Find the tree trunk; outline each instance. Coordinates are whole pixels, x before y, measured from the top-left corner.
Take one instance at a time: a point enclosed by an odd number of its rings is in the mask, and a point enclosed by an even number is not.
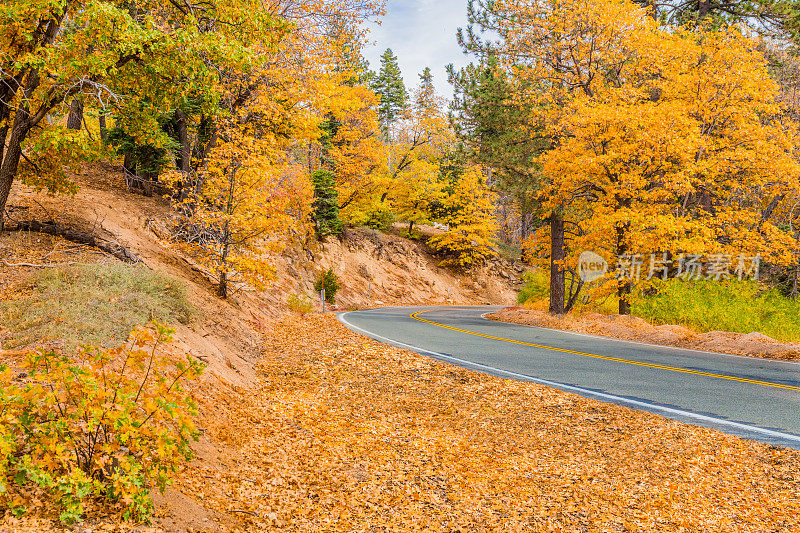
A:
[[[101,112],[98,119],[99,123],[100,137],[103,142],[107,141],[107,131],[106,116],[104,112]]]
[[[226,220],[222,234],[224,241],[223,249],[221,257],[221,263],[222,265],[220,269],[219,282],[217,293],[220,298],[227,299],[228,293],[227,264],[227,260],[230,250],[230,243],[231,235],[229,229],[230,220]],[[232,185],[229,192],[228,207],[230,213],[230,208],[232,200],[232,192],[233,188]]]
[[[5,223],[5,209],[12,185],[15,178],[22,153],[21,144],[25,136],[20,128],[15,127],[12,132],[0,168],[0,232],[4,231]],[[15,119],[15,126],[17,121]]]
[[[631,285],[630,281],[624,280],[620,280],[618,283],[618,292],[619,304],[618,311],[620,315],[631,315],[631,308],[629,299],[631,291]]]
[[[565,285],[566,302],[564,312],[569,313],[576,303],[584,282],[580,279],[575,271],[571,269],[568,269],[571,275],[569,291],[566,291],[566,281]]]
[[[618,307],[618,311],[620,315],[631,315],[631,310],[630,304],[631,282],[626,272],[620,271],[620,276],[617,281]],[[617,251],[618,258],[619,257],[629,252],[627,244],[625,241],[628,225],[628,223],[616,225]]]
[[[132,263],[136,263],[142,261],[135,254],[125,247],[113,241],[108,241],[97,237],[92,234],[76,230],[51,221],[43,223],[35,220],[21,221],[14,227],[9,229],[9,231],[29,231],[47,234],[61,237],[72,242],[88,245],[104,251],[125,262]]]
[[[0,127],[0,166],[2,166],[5,150],[6,140],[8,133],[9,128],[7,124],[6,126]]]
[[[551,241],[550,291],[549,310],[550,314],[563,314],[565,309],[565,297],[564,292],[565,288],[564,265],[563,263],[565,255],[564,244],[564,224],[563,217],[559,214],[554,213],[550,215]]]
[[[186,113],[178,109],[175,113],[175,133],[181,148],[176,161],[177,170],[179,170],[186,175],[190,173],[191,153],[191,148],[189,142]]]
[[[126,152],[124,155],[123,164],[124,169],[130,173],[135,175],[136,171],[136,162],[134,154],[130,152]]]
[[[70,112],[67,119],[67,128],[73,130],[80,130],[83,123],[83,114],[84,106],[82,101],[74,97],[70,105]]]
[[[219,277],[219,283],[217,293],[218,296],[223,299],[227,299],[228,292],[227,289],[228,284],[227,283],[227,274],[225,271],[221,271]]]
[[[5,230],[5,209],[8,197],[10,193],[11,185],[13,180],[13,176],[8,176],[0,169],[0,234]]]

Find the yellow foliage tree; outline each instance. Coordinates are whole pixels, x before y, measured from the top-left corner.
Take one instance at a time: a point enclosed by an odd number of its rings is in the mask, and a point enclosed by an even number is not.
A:
[[[787,251],[793,237],[770,222],[770,216],[797,183],[798,169],[788,132],[796,126],[780,122],[777,91],[755,42],[733,28],[696,27],[689,30],[661,25],[646,9],[626,0],[578,1],[540,1],[498,0],[487,7],[502,39],[497,51],[518,84],[517,104],[536,113],[553,147],[539,158],[544,186],[541,197],[551,214],[550,240],[551,282],[555,279],[563,298],[563,272],[583,249],[594,249],[612,261],[622,254],[739,254],[760,254],[780,263],[791,259]],[[620,313],[628,313],[631,280],[622,275],[616,284]],[[566,246],[565,224],[577,228]]]
[[[755,44],[736,30],[669,33],[645,27],[630,36],[630,47],[637,52],[619,73],[628,83],[595,83],[591,96],[583,93],[572,100],[552,132],[560,141],[555,149],[542,156],[542,168],[553,187],[547,191],[550,206],[569,204],[588,213],[581,225],[585,233],[574,241],[573,249],[595,248],[615,257],[631,254],[663,256],[663,252],[732,257],[742,253],[757,254],[779,263],[792,262],[793,237],[770,223],[769,204],[781,201],[790,191],[797,190],[800,167],[791,150],[791,141],[781,124],[777,123],[776,86],[770,79],[762,56],[755,49]],[[618,279],[619,312],[629,313],[630,272]]]
[[[332,129],[326,155],[335,174],[339,199],[340,215],[345,223],[357,226],[366,222],[373,211],[376,197],[380,197],[386,189],[379,172],[382,148],[379,138],[379,127],[376,110],[378,97],[366,87],[341,84],[336,87],[335,93],[328,102],[329,116],[327,123]]]
[[[449,256],[441,263],[465,267],[470,267],[481,263],[495,255],[492,244],[497,231],[497,223],[494,215],[495,205],[494,193],[487,187],[480,167],[474,166],[467,168],[454,183],[452,192],[442,202],[442,207],[445,214],[441,219],[448,227],[447,231],[429,238],[428,244],[434,249]]]
[[[399,218],[409,224],[409,233],[413,230],[413,225],[431,222],[433,206],[443,197],[443,188],[441,166],[444,155],[449,151],[454,143],[454,134],[442,110],[443,102],[434,92],[428,70],[422,77],[422,82],[413,95],[412,104],[407,112],[399,122],[398,130],[392,142],[386,146],[387,182],[389,186],[388,197]]]
[[[414,230],[414,225],[429,224],[433,218],[432,207],[445,197],[440,180],[440,166],[434,162],[417,159],[413,159],[395,182],[392,191],[392,205],[399,219],[408,222],[408,232],[411,237]]]
[[[274,277],[274,269],[271,255],[282,250],[291,232],[298,225],[293,211],[309,212],[311,193],[306,174],[282,160],[281,154],[269,140],[254,138],[241,124],[231,124],[221,130],[219,141],[208,157],[208,166],[204,172],[202,189],[189,195],[184,204],[184,211],[189,214],[181,230],[181,242],[206,266],[214,271],[218,278],[218,295],[224,299],[228,294],[228,284],[239,277],[256,288],[263,290]]]

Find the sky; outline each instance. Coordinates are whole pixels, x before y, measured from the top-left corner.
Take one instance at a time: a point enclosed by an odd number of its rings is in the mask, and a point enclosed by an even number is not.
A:
[[[419,84],[418,74],[427,66],[431,68],[434,78],[434,84],[440,96],[450,99],[453,91],[447,80],[445,66],[451,62],[458,68],[469,62],[456,40],[456,32],[459,27],[466,27],[467,0],[388,0],[385,14],[380,25],[370,24],[369,41],[376,44],[365,47],[364,54],[369,63],[371,69],[377,72],[380,67],[380,56],[386,48],[391,48],[398,59],[406,87],[410,91]]]

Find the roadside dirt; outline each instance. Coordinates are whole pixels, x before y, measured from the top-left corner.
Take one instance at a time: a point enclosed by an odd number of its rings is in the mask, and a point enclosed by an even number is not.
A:
[[[717,331],[698,333],[677,325],[653,325],[638,317],[594,313],[572,314],[556,317],[544,311],[519,307],[509,307],[498,312],[486,315],[487,319],[514,323],[616,338],[646,343],[738,355],[796,361],[800,359],[800,343],[788,343],[779,341],[757,332],[752,332],[747,334]]]
[[[524,269],[520,263],[500,259],[483,269],[468,275],[438,266],[439,259],[427,252],[424,244],[366,229],[349,229],[338,238],[332,237],[303,249],[289,249],[274,258],[278,277],[268,291],[256,292],[243,285],[236,286],[229,301],[221,301],[214,293],[215,274],[209,272],[161,238],[173,215],[166,200],[127,192],[120,168],[111,164],[88,165],[74,179],[81,188],[75,196],[50,197],[16,183],[8,203],[11,217],[20,220],[51,220],[117,242],[131,250],[149,267],[185,283],[192,303],[204,311],[196,322],[188,326],[177,325],[180,347],[207,363],[213,373],[231,384],[245,386],[254,380],[253,367],[257,363],[261,335],[275,317],[283,313],[289,294],[300,294],[321,309],[313,284],[322,270],[332,266],[343,284],[337,298],[337,309],[349,309],[395,305],[446,303],[455,304],[505,304],[513,301]],[[115,258],[91,248],[37,233],[12,232],[0,236],[0,297],[17,287],[38,267],[24,265],[60,264],[72,262],[114,262]]]

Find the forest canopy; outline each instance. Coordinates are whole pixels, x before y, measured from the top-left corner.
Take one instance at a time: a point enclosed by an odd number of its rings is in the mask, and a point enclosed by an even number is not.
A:
[[[121,164],[130,188],[170,197],[177,216],[171,238],[215,274],[222,298],[231,282],[266,288],[273,276],[272,256],[289,246],[340,233],[346,226],[368,226],[385,232],[397,224],[408,237],[421,238],[420,228],[434,224],[443,232],[428,241],[444,263],[470,269],[497,254],[499,244],[523,245],[526,258],[550,271],[551,312],[561,313],[575,304],[579,291],[617,294],[620,313],[630,312],[628,297],[636,280],[619,275],[622,259],[658,257],[666,271],[677,268],[688,253],[704,258],[750,253],[796,286],[798,248],[795,228],[798,182],[795,42],[798,14],[792,2],[685,2],[472,0],[468,6],[469,24],[457,37],[474,62],[460,70],[449,68],[453,97],[436,94],[430,68],[419,73],[417,86],[407,88],[395,53],[388,48],[373,67],[363,57],[370,22],[383,16],[381,0],[181,1],[73,0],[62,2],[11,0],[0,7],[0,225],[14,225],[5,209],[10,191],[18,181],[60,195],[76,191],[69,170],[102,158]],[[606,278],[585,288],[576,271],[578,256],[589,249],[612,266]]]

